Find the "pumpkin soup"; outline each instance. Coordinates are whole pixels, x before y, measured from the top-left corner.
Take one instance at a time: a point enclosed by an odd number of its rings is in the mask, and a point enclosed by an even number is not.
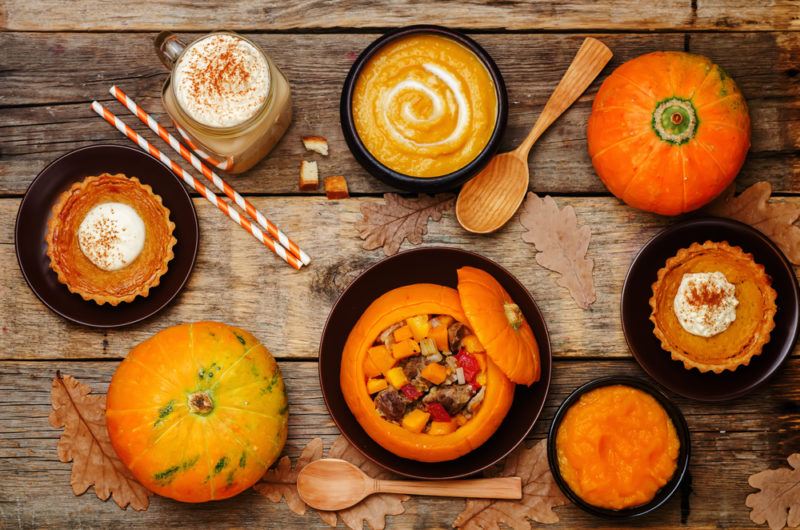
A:
[[[421,34],[404,37],[383,46],[365,65],[356,82],[352,103],[355,128],[366,149],[382,164],[395,171],[412,177],[437,177],[459,170],[475,159],[488,143],[494,131],[498,108],[496,87],[488,70],[476,54],[453,39],[432,34]]]
[[[589,504],[602,508],[617,510],[639,506],[652,500],[660,488],[670,480],[676,470],[680,444],[675,427],[667,413],[654,397],[644,391],[625,385],[614,385],[594,389],[584,394],[567,412],[557,431],[556,442],[557,459],[560,473],[573,492]]]

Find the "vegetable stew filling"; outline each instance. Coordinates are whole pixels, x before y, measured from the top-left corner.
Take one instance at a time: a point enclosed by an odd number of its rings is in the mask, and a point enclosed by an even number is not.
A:
[[[370,349],[365,362],[366,384],[377,411],[384,419],[400,425],[411,432],[441,435],[453,432],[472,418],[480,408],[485,395],[486,371],[486,358],[483,346],[467,326],[447,315],[418,315],[392,325],[383,331]]]

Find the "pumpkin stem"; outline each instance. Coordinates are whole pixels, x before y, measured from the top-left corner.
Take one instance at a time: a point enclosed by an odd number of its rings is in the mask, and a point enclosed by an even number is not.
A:
[[[214,406],[212,399],[207,392],[201,391],[192,393],[188,397],[188,406],[191,413],[205,416],[213,410]]]
[[[661,140],[678,145],[685,143],[692,139],[696,133],[699,122],[696,110],[690,100],[674,97],[659,101],[652,115],[652,128]]]
[[[513,303],[504,303],[503,309],[506,317],[509,324],[514,330],[518,330],[521,326],[524,321],[524,318],[520,309],[518,305]]]

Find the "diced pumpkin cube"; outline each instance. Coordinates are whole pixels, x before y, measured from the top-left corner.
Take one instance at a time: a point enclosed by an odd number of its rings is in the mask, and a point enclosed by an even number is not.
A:
[[[426,379],[435,385],[441,384],[447,378],[447,368],[441,364],[435,363],[431,363],[426,365],[421,372],[422,377]]]
[[[372,378],[367,381],[367,388],[369,395],[374,394],[388,387],[386,379],[380,378]]]
[[[439,327],[443,327],[446,329],[453,323],[454,319],[451,315],[440,315],[430,321],[434,328]]]
[[[483,352],[486,350],[475,335],[468,335],[462,339],[461,345],[471,354]]]
[[[407,319],[407,323],[411,330],[416,341],[420,341],[427,336],[429,331],[431,328],[427,315],[418,315]]]
[[[437,421],[432,421],[428,431],[428,435],[444,435],[449,434],[453,432],[458,429],[459,424],[454,420],[445,422]]]
[[[409,382],[402,368],[403,367],[395,367],[385,372],[385,377],[388,382],[395,388],[399,390],[401,388]]]
[[[379,373],[385,373],[395,365],[396,361],[384,345],[372,346],[368,351],[368,357],[372,362]],[[366,372],[366,365],[365,370]]]
[[[428,336],[434,340],[438,349],[441,351],[449,351],[448,335],[447,326],[438,326],[433,328],[429,331]]]
[[[486,385],[487,378],[486,374],[484,372],[480,373],[476,376],[476,381],[479,385],[484,386]]]
[[[461,426],[465,425],[468,421],[466,417],[462,414],[460,414],[455,417],[453,421],[459,426]]]
[[[381,375],[381,372],[375,364],[375,363],[368,354],[364,359],[364,374],[368,377],[375,377]]]
[[[411,327],[406,325],[399,328],[393,332],[394,341],[399,342],[413,338],[413,333]]]
[[[418,343],[411,339],[410,339],[395,343],[392,346],[392,356],[396,359],[401,359],[415,355],[420,353],[420,347]]]
[[[418,433],[422,432],[426,425],[430,416],[430,414],[419,409],[414,409],[403,417],[402,422],[402,426],[411,432]]]

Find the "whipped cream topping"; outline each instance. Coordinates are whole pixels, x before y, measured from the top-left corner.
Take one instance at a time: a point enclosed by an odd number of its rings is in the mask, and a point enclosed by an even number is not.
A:
[[[145,239],[145,228],[143,220],[133,208],[126,204],[115,202],[97,204],[87,214],[81,223],[78,232],[78,240],[81,251],[98,268],[108,271],[113,271],[121,269],[133,262],[143,250]]]
[[[181,108],[196,121],[209,127],[221,128],[236,126],[253,117],[260,109],[269,95],[270,83],[269,65],[264,55],[252,44],[234,35],[226,34],[214,34],[198,40],[185,50],[174,70],[173,79],[175,94]]]
[[[723,272],[716,272],[693,273],[684,274],[674,300],[673,308],[678,321],[687,332],[701,337],[711,337],[724,331],[736,320],[736,308],[739,302],[735,295],[735,285],[729,282]]]

